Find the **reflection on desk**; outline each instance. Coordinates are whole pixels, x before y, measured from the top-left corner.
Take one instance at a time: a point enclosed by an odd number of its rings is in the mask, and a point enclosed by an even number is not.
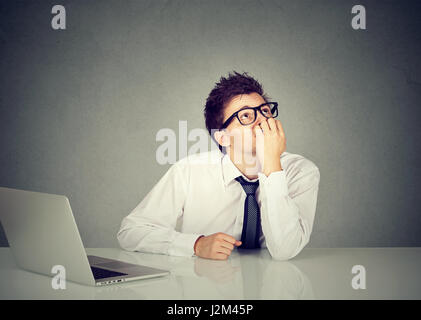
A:
[[[125,251],[115,248],[87,249],[88,254],[169,270],[171,274],[167,276],[99,287],[90,287],[67,281],[65,290],[52,290],[50,277],[18,269],[15,264],[9,248],[0,248],[0,299],[175,299],[215,299],[220,300],[231,299],[235,300],[252,299],[421,299],[421,284],[418,273],[421,268],[421,248],[344,248],[326,249],[306,248],[295,258],[289,261],[277,261],[272,259],[267,249],[255,250],[234,250],[228,260],[222,261],[204,259],[197,257],[177,257],[164,255]],[[354,265],[362,265],[366,268],[366,290],[356,290],[352,288],[351,282],[354,275],[351,270]]]
[[[119,251],[118,259],[157,268],[165,266],[171,273],[173,283],[168,285],[179,299],[310,299],[314,299],[310,281],[292,262],[273,260],[267,250],[250,250],[243,252],[234,250],[228,260],[213,260],[198,258],[173,257],[164,255],[141,254],[136,252]]]

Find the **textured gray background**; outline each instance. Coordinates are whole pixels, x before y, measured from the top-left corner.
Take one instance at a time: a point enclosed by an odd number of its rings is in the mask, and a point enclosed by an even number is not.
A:
[[[53,31],[50,25],[52,5],[58,1],[0,1],[0,186],[68,195],[85,247],[118,247],[116,236],[122,218],[138,204],[169,167],[156,164],[155,150],[162,142],[154,141],[157,130],[167,127],[178,131],[178,120],[188,120],[188,129],[204,128],[203,109],[206,97],[219,77],[233,70],[248,72],[262,82],[269,96],[280,103],[280,119],[287,135],[287,151],[304,155],[316,163],[322,173],[315,224],[309,247],[385,246],[421,246],[421,224],[418,191],[421,187],[420,162],[420,140],[421,50],[420,1],[148,1],[59,1],[67,9],[67,31]],[[354,31],[350,25],[353,4],[365,4],[367,11],[367,31]],[[7,241],[0,226],[0,245],[7,246]]]

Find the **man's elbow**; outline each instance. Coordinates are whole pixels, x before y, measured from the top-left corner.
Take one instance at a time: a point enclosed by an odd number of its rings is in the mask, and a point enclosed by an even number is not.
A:
[[[291,259],[298,255],[306,245],[308,242],[308,240],[303,243],[301,241],[300,244],[296,246],[294,246],[282,247],[282,246],[274,248],[271,246],[267,247],[272,259],[280,261],[286,261]]]
[[[298,253],[294,253],[283,251],[270,252],[270,249],[269,251],[271,255],[272,259],[279,261],[286,261],[291,259],[295,257]]]
[[[127,230],[120,230],[117,234],[117,239],[120,246],[123,250],[130,251],[135,251],[135,248],[132,244],[131,246],[129,239],[128,241],[128,237]]]

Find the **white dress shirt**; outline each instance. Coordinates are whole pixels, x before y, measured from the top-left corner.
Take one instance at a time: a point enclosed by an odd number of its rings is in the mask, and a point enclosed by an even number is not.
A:
[[[123,219],[117,237],[122,248],[126,250],[156,253],[178,256],[194,256],[194,244],[199,236],[222,232],[241,240],[246,193],[239,182],[234,179],[241,175],[248,181],[259,181],[256,197],[261,213],[261,231],[260,244],[262,248],[267,248],[273,258],[279,260],[287,260],[297,255],[309,241],[315,215],[320,174],[318,168],[314,163],[300,155],[287,152],[283,152],[280,159],[283,170],[272,173],[268,176],[259,171],[257,179],[249,180],[241,173],[228,156],[217,150],[187,156],[173,164],[166,173],[130,214]]]

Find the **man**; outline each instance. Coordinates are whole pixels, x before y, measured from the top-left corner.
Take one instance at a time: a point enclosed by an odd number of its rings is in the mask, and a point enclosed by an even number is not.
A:
[[[220,149],[188,156],[176,162],[131,213],[123,219],[117,237],[122,248],[127,250],[149,252],[181,256],[198,256],[203,258],[223,260],[227,259],[234,248],[247,249],[267,248],[273,258],[279,260],[286,260],[296,256],[309,241],[315,215],[320,174],[316,165],[302,156],[286,152],[285,134],[280,121],[275,119],[278,113],[276,102],[270,102],[260,83],[246,73],[240,74],[235,72],[226,78],[222,77],[206,100],[205,113],[206,127]],[[180,231],[175,229],[180,222]]]

